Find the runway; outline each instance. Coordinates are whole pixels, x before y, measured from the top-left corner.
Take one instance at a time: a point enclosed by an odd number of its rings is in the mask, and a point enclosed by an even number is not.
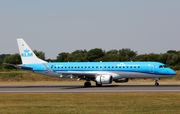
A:
[[[149,85],[143,85],[137,84],[135,85],[104,85],[101,87],[97,87],[94,85],[91,86],[93,87],[85,87],[82,85],[30,85],[6,86],[0,86],[0,93],[92,93],[109,92],[180,92],[180,84],[169,84],[163,85],[163,84],[159,86]]]

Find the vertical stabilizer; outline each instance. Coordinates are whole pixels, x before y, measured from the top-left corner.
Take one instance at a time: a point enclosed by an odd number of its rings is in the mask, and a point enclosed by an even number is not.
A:
[[[34,53],[26,43],[24,40],[19,38],[18,40],[17,38],[17,41],[18,45],[21,58],[23,64],[27,64],[40,63],[47,63],[47,62],[38,58],[37,57]]]

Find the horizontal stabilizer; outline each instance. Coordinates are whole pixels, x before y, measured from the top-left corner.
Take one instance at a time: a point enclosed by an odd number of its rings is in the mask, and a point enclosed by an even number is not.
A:
[[[16,68],[22,68],[29,69],[33,69],[33,67],[29,67],[20,65],[9,64],[7,63],[3,63],[3,64],[11,66],[14,66]]]

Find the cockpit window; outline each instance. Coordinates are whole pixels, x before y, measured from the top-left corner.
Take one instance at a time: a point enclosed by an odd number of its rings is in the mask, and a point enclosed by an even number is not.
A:
[[[159,68],[169,68],[165,65],[159,65]]]

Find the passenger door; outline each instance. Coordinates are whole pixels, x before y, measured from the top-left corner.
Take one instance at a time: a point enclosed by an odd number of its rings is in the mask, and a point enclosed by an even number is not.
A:
[[[150,73],[154,73],[154,65],[149,65],[149,71]]]

